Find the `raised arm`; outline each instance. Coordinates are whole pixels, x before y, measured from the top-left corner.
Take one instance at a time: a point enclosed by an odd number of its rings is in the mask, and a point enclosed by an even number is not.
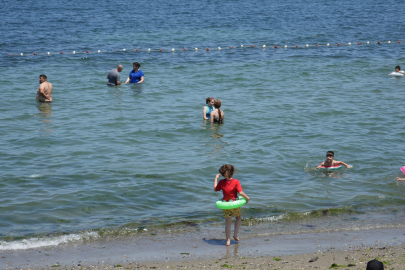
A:
[[[239,194],[246,199],[247,203],[246,201],[247,204],[249,202],[249,198],[242,190]]]
[[[217,182],[218,178],[221,177],[221,174],[217,174],[215,178],[214,185],[214,191],[218,191],[216,189],[218,183]]]

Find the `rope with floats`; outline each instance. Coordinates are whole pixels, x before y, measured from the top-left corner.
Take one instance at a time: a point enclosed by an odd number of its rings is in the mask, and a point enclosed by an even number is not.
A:
[[[141,49],[135,48],[137,49],[133,49],[127,50],[128,49],[105,51],[100,50],[94,51],[90,51],[88,50],[80,52],[73,51],[71,52],[65,52],[61,51],[58,53],[51,52],[43,53],[36,53],[36,52],[28,54],[21,53],[19,54],[13,54],[9,53],[9,56],[39,55],[44,55],[67,54],[86,54],[114,52],[127,52],[125,51],[134,52],[168,52],[183,51],[187,51],[187,48],[179,49],[171,48],[173,49]],[[256,45],[238,45],[240,46],[218,47],[210,48],[208,47],[204,49],[196,47],[193,49],[189,49],[195,51],[204,50],[202,51],[218,50],[218,51],[226,49],[230,50],[238,48],[262,48],[264,49],[273,47],[275,49],[280,48],[277,46],[279,45],[264,45],[260,46]],[[311,47],[332,46],[349,46],[357,44],[356,43],[349,43],[319,44],[311,45],[313,44],[307,44],[302,47],[307,48]],[[383,42],[378,41],[376,42],[372,42],[366,41],[368,42],[358,42],[357,45],[372,44],[400,44],[402,41],[393,42],[389,41]],[[302,48],[298,45],[292,46],[293,45],[284,45],[279,47],[281,48]]]

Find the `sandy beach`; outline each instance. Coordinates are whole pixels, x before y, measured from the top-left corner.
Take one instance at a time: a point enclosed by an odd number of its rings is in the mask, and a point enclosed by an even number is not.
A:
[[[268,236],[264,233],[259,233],[254,237],[243,239],[242,234],[240,243],[232,241],[230,248],[224,245],[224,239],[218,238],[209,238],[203,233],[162,235],[152,236],[148,235],[126,239],[111,239],[107,241],[70,244],[22,250],[1,251],[0,269],[152,269],[220,269],[224,268],[243,269],[364,269],[367,262],[376,258],[384,263],[387,269],[405,269],[404,228],[390,228],[377,230],[343,231],[324,233],[310,233],[291,235],[284,235]]]

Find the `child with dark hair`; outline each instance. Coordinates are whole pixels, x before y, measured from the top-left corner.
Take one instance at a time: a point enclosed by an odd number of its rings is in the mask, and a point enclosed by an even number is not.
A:
[[[326,154],[326,160],[318,165],[317,169],[322,167],[323,168],[332,168],[339,165],[343,165],[347,167],[345,168],[351,168],[352,166],[345,163],[341,161],[335,161],[334,158],[334,152],[332,151],[328,151]]]
[[[223,190],[223,201],[228,201],[232,200],[235,201],[238,193],[246,199],[247,203],[249,202],[249,198],[242,190],[239,180],[231,178],[235,171],[234,167],[229,164],[224,164],[219,170],[220,174],[216,174],[214,185],[214,190],[217,191]],[[234,233],[234,237],[235,241],[239,241],[239,238],[237,237],[239,228],[241,224],[241,211],[240,206],[239,208],[223,210],[223,214],[225,219],[225,230],[227,242],[226,245],[229,246],[230,244],[231,227],[232,221],[232,216],[236,217]],[[217,182],[218,178],[222,175],[225,179],[220,180],[218,184]]]
[[[404,74],[405,76],[405,72],[401,70],[401,67],[400,66],[396,66],[395,68],[395,72]]]
[[[366,270],[384,270],[384,266],[383,263],[377,260],[372,260],[367,263],[367,267]]]

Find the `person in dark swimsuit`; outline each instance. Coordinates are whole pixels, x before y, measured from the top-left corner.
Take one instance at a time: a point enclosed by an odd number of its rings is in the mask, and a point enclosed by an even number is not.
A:
[[[224,118],[224,112],[220,110],[221,105],[221,101],[219,99],[215,99],[217,100],[214,100],[214,106],[215,110],[211,112],[210,117],[210,122],[218,123],[222,123]]]

